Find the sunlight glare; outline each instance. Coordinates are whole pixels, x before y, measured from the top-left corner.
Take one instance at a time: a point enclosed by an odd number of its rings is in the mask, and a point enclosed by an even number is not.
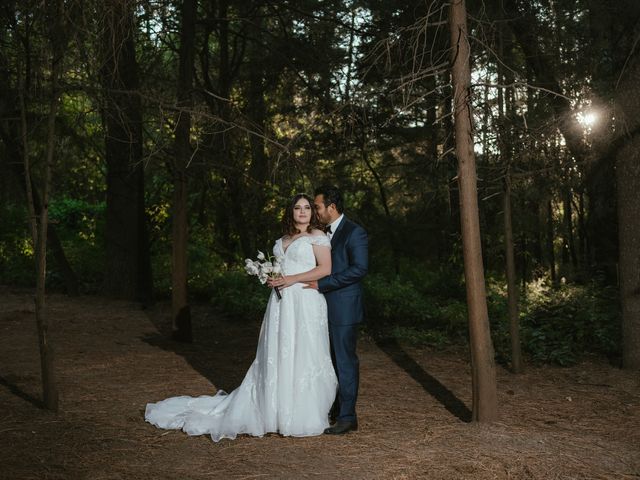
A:
[[[598,115],[592,111],[584,111],[586,112],[581,112],[577,115],[579,123],[586,127],[592,127],[596,123],[598,119]]]

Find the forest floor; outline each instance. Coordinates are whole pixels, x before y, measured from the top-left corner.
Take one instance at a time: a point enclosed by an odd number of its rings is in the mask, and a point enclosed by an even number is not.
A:
[[[144,404],[178,394],[212,394],[218,387],[229,391],[239,384],[253,358],[260,322],[226,319],[204,304],[193,309],[195,343],[186,345],[167,340],[168,306],[165,302],[146,310],[133,303],[88,296],[72,298],[54,294],[48,299],[60,394],[60,413],[54,415],[39,408],[40,388],[38,345],[31,294],[5,288],[0,289],[0,478],[13,480],[44,479],[253,479],[257,478],[410,479],[481,479],[640,478],[640,376],[611,366],[602,358],[591,358],[574,367],[530,367],[520,376],[497,367],[500,420],[488,426],[468,422],[472,387],[467,353],[462,349],[438,350],[377,342],[365,335],[360,339],[361,387],[358,407],[360,430],[343,436],[288,438],[273,434],[260,438],[244,436],[215,443],[208,437],[190,437],[179,431],[162,431],[144,422]]]

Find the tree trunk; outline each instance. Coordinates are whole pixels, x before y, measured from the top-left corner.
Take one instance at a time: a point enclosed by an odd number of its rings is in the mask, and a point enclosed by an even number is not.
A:
[[[46,408],[54,412],[58,411],[59,396],[55,374],[55,359],[54,350],[49,337],[49,319],[47,313],[45,293],[46,287],[46,273],[49,193],[55,149],[55,126],[59,99],[58,82],[62,70],[63,34],[62,28],[60,23],[64,17],[64,4],[62,0],[57,0],[52,4],[48,2],[45,5],[51,27],[50,38],[52,48],[51,95],[47,126],[47,135],[45,165],[42,192],[42,204],[36,223],[35,210],[31,185],[31,176],[26,137],[26,113],[23,108],[22,120],[23,126],[25,176],[27,192],[31,193],[29,200],[29,210],[32,220],[31,224],[36,262],[36,284],[35,307],[39,344],[43,391],[43,403]]]
[[[510,169],[508,169],[505,179],[504,206],[505,249],[507,285],[508,293],[508,305],[510,332],[512,361],[512,369],[513,373],[521,373],[523,370],[522,356],[520,338],[517,283],[515,263],[514,247],[512,225],[511,200],[511,184]]]
[[[572,189],[568,186],[563,186],[563,224],[564,228],[562,260],[563,262],[564,272],[568,279],[573,279],[577,268],[577,258],[574,239],[573,228],[573,217],[572,194]]]
[[[396,237],[396,230],[393,224],[393,220],[388,203],[387,194],[384,185],[380,176],[373,166],[369,157],[366,147],[366,136],[363,134],[360,147],[361,152],[361,156],[367,167],[374,177],[377,184],[381,202],[385,213],[385,218],[387,225],[387,233],[393,257],[393,263],[396,276],[400,274],[399,252],[398,243]]]
[[[152,298],[152,281],[144,206],[144,175],[142,153],[142,105],[137,91],[139,86],[138,69],[134,40],[135,32],[134,13],[135,3],[131,0],[110,0],[105,3],[104,28],[102,37],[104,57],[101,73],[105,100],[104,114],[107,172],[106,246],[107,260],[105,275],[105,292],[113,296],[146,301]]]
[[[586,275],[588,268],[588,243],[585,219],[586,216],[585,211],[585,198],[584,191],[580,190],[578,198],[578,207],[577,211],[578,223],[578,264],[581,274],[582,275]]]
[[[627,141],[617,154],[616,175],[618,196],[617,197],[619,232],[619,264],[620,294],[622,310],[623,356],[623,367],[640,371],[640,221],[640,163],[638,159],[640,148],[640,75],[640,54],[636,53],[635,57],[630,61],[616,93],[616,111],[615,115],[619,134],[627,136]]]
[[[494,352],[490,333],[482,258],[480,235],[475,162],[471,124],[470,79],[470,68],[469,63],[470,51],[467,33],[466,8],[464,0],[453,0],[450,7],[450,29],[452,52],[452,79],[454,106],[456,153],[458,160],[458,179],[460,190],[461,224],[466,288],[469,317],[470,344],[473,381],[473,400],[472,417],[474,421],[489,422],[497,418],[497,400]]]
[[[553,219],[553,207],[551,198],[548,198],[546,203],[547,217],[546,239],[547,249],[547,255],[550,277],[553,284],[557,284],[557,278],[555,264],[556,260],[555,259],[554,234]]]
[[[173,338],[181,341],[192,342],[191,314],[187,296],[188,251],[188,184],[187,169],[191,153],[190,137],[191,127],[191,119],[190,110],[193,105],[192,93],[193,87],[194,52],[196,11],[197,7],[196,0],[182,0],[182,17],[177,94],[179,110],[175,133],[175,146],[176,152],[174,164],[173,220],[172,231],[172,314]]]

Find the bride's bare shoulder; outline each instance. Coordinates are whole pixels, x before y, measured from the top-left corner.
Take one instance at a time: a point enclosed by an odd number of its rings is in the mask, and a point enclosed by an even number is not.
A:
[[[326,236],[325,232],[319,229],[313,229],[310,234],[312,236]]]

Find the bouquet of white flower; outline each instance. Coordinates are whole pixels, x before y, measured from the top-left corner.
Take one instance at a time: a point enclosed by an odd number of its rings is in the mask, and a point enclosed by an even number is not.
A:
[[[281,264],[284,258],[273,255],[265,256],[264,252],[258,251],[257,260],[245,259],[245,270],[249,275],[256,276],[262,284],[265,284],[268,278],[278,278],[281,274]],[[282,298],[281,294],[278,288],[274,287],[278,300]]]

